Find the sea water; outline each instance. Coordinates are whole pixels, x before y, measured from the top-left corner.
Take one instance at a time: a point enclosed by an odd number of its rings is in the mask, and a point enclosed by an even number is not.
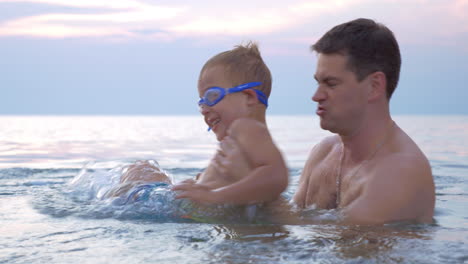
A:
[[[430,161],[436,186],[436,207],[433,225],[396,224],[372,227],[344,226],[333,223],[336,211],[312,209],[307,212],[312,218],[330,220],[305,225],[261,224],[244,217],[201,223],[182,217],[184,207],[173,199],[173,193],[161,188],[154,198],[142,203],[119,204],[98,194],[115,183],[126,165],[141,159],[154,159],[170,176],[175,183],[192,178],[205,168],[217,147],[216,139],[206,128],[201,117],[195,116],[2,116],[0,120],[0,263],[253,263],[468,263],[468,116],[395,116],[395,120],[419,145]],[[321,138],[330,135],[319,128],[317,118],[312,116],[270,116],[267,121],[273,137],[285,156],[290,172],[290,186],[284,194],[288,199],[293,195],[303,166],[310,150]]]

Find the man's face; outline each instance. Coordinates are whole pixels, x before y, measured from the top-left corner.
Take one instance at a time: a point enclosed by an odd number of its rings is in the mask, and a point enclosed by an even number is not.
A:
[[[317,68],[315,75],[318,84],[318,88],[312,98],[312,100],[318,103],[316,114],[320,117],[320,124],[323,129],[328,130],[334,133],[339,133],[345,135],[353,132],[353,128],[358,125],[360,121],[364,116],[365,108],[367,104],[366,87],[369,83],[367,79],[358,82],[355,74],[347,68],[347,57],[340,54],[326,54],[320,53],[318,57]]]
[[[238,93],[227,94],[223,99],[213,106],[201,105],[200,110],[201,113],[204,117],[206,123],[216,135],[218,141],[222,140],[226,135],[227,130],[232,122],[238,118],[243,117],[247,117],[248,115],[245,98],[242,92]],[[204,70],[201,74],[198,84],[198,88],[199,96],[202,97],[207,89],[214,87],[230,88],[234,85],[226,78],[224,66],[219,65],[215,65]]]

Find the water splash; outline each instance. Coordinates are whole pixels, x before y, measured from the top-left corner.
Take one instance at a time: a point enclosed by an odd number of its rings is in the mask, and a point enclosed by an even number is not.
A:
[[[160,222],[195,222],[218,223],[251,223],[257,221],[258,209],[254,206],[244,206],[221,205],[206,206],[196,205],[186,199],[175,199],[176,193],[170,189],[172,185],[158,182],[148,183],[121,183],[120,179],[131,163],[123,162],[112,168],[106,168],[96,162],[89,162],[69,182],[61,186],[49,186],[45,194],[37,195],[33,202],[35,207],[42,213],[58,217],[63,217],[74,215],[79,217],[96,219],[105,218],[128,219],[142,219]],[[158,167],[157,161],[148,161]]]

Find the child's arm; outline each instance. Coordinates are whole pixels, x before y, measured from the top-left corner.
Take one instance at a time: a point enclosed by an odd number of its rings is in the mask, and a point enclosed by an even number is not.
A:
[[[197,202],[206,203],[217,203],[244,204],[274,201],[284,191],[288,183],[288,172],[285,163],[279,150],[274,144],[266,126],[260,122],[250,119],[237,119],[231,126],[228,135],[236,141],[252,168],[252,170],[238,181],[232,184],[213,190],[195,185],[179,185],[173,189],[181,191],[178,198],[188,198]]]

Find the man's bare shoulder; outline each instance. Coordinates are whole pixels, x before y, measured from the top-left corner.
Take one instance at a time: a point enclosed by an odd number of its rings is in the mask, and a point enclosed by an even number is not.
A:
[[[398,129],[393,139],[388,144],[388,145],[376,159],[374,163],[372,176],[373,174],[376,180],[390,180],[394,182],[405,182],[409,188],[414,185],[414,188],[421,186],[425,186],[428,182],[432,182],[432,174],[430,164],[426,157],[417,145],[402,129],[398,128]]]
[[[400,129],[393,143],[392,143],[385,154],[385,152],[379,157],[378,162],[379,166],[374,167],[379,171],[376,175],[391,173],[395,176],[392,177],[401,177],[408,180],[415,181],[427,181],[428,179],[432,180],[432,174],[430,165],[428,160],[424,154],[417,145],[404,131]]]
[[[435,189],[430,166],[425,157],[414,153],[393,153],[384,158],[380,158],[371,170],[370,175],[374,175],[369,180],[365,188],[365,196],[369,203],[365,206],[369,210],[374,207],[378,208],[376,212],[385,208],[386,212],[380,214],[382,222],[405,220],[415,220],[419,222],[430,222],[432,219],[435,200]]]
[[[337,147],[342,143],[339,142],[341,142],[339,137],[335,135],[327,137],[320,142],[314,146],[309,155],[307,163],[315,163],[319,161],[324,159],[327,155],[331,153],[333,149]]]
[[[390,177],[394,181],[403,181],[409,183],[415,183],[419,184],[428,181],[432,181],[432,174],[430,165],[426,157],[422,153],[412,152],[404,152],[400,153],[392,153],[386,156],[380,157],[373,166],[374,174],[377,180],[381,178],[389,179]]]

